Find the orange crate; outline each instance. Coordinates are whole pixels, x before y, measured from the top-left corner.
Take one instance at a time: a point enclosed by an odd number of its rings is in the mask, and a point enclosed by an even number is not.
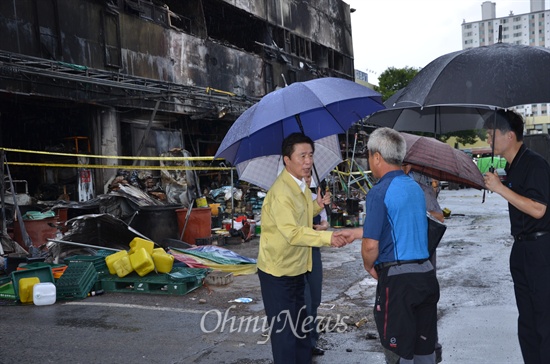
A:
[[[65,271],[67,267],[67,265],[61,264],[53,264],[41,262],[36,262],[34,263],[30,263],[17,268],[17,271],[21,271],[23,270],[48,266],[51,268],[54,279],[59,279],[61,276]]]

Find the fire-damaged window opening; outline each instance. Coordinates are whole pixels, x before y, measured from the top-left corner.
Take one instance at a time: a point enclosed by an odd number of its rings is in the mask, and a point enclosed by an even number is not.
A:
[[[353,59],[331,48],[314,42],[289,30],[268,23],[239,8],[218,0],[189,0],[184,2],[172,1],[130,0],[123,0],[120,8],[128,13],[132,13],[144,19],[191,34],[210,38],[221,42],[226,45],[264,56],[268,59],[272,58],[297,70],[304,69],[318,77],[327,75],[323,69],[327,69],[347,78],[353,78]],[[117,47],[108,47],[106,54],[114,51]],[[293,77],[287,72],[287,78]],[[269,87],[265,90],[273,90]]]
[[[235,46],[250,52],[258,53],[259,49],[255,45],[255,41],[264,41],[265,36],[267,29],[266,23],[262,20],[254,17],[246,12],[219,1],[203,1],[202,3],[205,16],[205,21],[207,32],[209,37]]]
[[[266,62],[264,65],[265,80],[265,84],[266,90],[270,91],[274,90],[273,71],[273,66],[269,63]]]
[[[199,4],[197,0],[187,0],[184,2],[172,2],[168,3],[160,2],[155,2],[148,0],[124,0],[124,4],[121,8],[128,13],[133,14],[147,20],[157,23],[166,27],[170,27],[190,34],[199,34],[193,31],[193,19],[184,14],[194,14]]]
[[[57,0],[34,0],[33,5],[34,16],[36,21],[35,26],[35,33],[38,44],[40,44],[41,52],[43,57],[49,59],[58,60],[62,58],[62,51],[61,38],[59,26],[59,15],[58,11]]]
[[[305,68],[313,74],[318,75],[322,74],[321,70],[325,68],[329,68],[344,76],[348,77],[352,74],[353,66],[353,58],[346,56],[335,50],[311,41],[284,29],[273,27],[273,47],[268,44],[264,44],[265,47],[275,51],[275,55],[280,61],[291,65],[300,69]]]
[[[120,29],[119,14],[113,12],[108,9],[108,10],[102,12],[102,26],[104,47],[105,59],[105,66],[112,67],[120,68],[122,65],[121,46],[120,37]]]

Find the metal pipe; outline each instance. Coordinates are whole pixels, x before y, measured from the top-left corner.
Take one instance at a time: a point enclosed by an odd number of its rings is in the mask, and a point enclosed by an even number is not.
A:
[[[117,251],[121,251],[122,249],[111,248],[102,246],[91,245],[89,244],[79,243],[68,241],[61,240],[55,239],[49,239],[49,238],[46,240],[53,242],[71,245],[94,248],[108,250]]]

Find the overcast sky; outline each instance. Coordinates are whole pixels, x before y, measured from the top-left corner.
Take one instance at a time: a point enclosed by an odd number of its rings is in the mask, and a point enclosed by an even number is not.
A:
[[[464,19],[467,22],[482,20],[481,7],[483,0],[343,0],[357,11],[351,13],[355,68],[369,74],[369,83],[378,84],[378,76],[389,67],[402,68],[407,66],[418,68],[426,66],[432,60],[444,54],[462,49],[461,25]],[[530,0],[495,0],[497,17],[509,16],[511,10],[516,15],[530,13]]]

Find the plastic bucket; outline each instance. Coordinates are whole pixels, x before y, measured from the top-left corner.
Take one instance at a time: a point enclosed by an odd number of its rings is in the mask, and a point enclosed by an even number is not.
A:
[[[196,204],[198,208],[208,207],[207,201],[205,197],[200,197],[196,199]]]
[[[212,203],[214,204],[210,204],[209,206],[211,209],[212,216],[218,216],[220,204],[218,203]]]
[[[58,222],[61,228],[61,231],[64,233],[68,231],[68,227],[65,224],[68,218],[68,208],[59,208],[55,210],[57,218],[58,218]]]
[[[154,242],[159,242],[164,238],[174,239],[178,239],[178,222],[176,212],[176,210],[182,206],[176,205],[169,205],[165,206],[146,206],[140,207],[139,211],[129,225]]]
[[[54,239],[57,234],[57,228],[56,228],[58,221],[57,217],[50,217],[45,219],[35,220],[23,220],[25,229],[31,240],[34,247],[39,247],[47,243],[47,239]],[[27,251],[28,249],[23,240],[21,229],[19,225],[19,221],[14,221],[14,240]]]
[[[183,237],[181,240],[189,244],[196,245],[196,238],[203,238],[211,236],[211,209],[208,207],[204,208],[192,208],[187,225],[185,229]],[[178,227],[178,239],[184,227],[187,213],[187,208],[176,210]]]

